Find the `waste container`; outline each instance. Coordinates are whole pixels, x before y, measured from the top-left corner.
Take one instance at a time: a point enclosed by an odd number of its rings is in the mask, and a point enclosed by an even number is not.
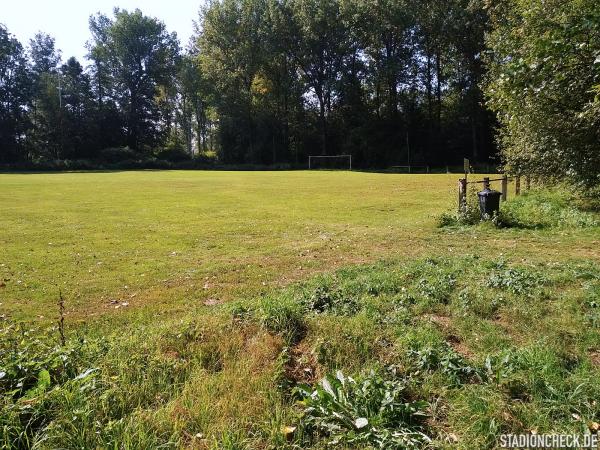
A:
[[[482,191],[478,193],[480,210],[482,220],[490,220],[493,216],[495,212],[499,211],[501,193],[497,191],[489,189],[489,187],[485,187]]]

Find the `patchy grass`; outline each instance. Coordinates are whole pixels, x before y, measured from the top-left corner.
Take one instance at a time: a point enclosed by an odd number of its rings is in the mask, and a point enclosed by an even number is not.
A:
[[[501,432],[549,432],[581,433],[600,422],[598,353],[600,349],[599,325],[589,321],[589,314],[597,309],[600,270],[584,261],[540,264],[502,263],[474,255],[459,257],[433,257],[407,262],[386,262],[344,269],[257,298],[213,307],[207,315],[188,314],[184,319],[131,327],[127,336],[116,331],[109,335],[89,330],[84,337],[71,336],[65,348],[58,345],[56,329],[31,331],[5,323],[2,344],[2,439],[13,446],[110,447],[126,441],[135,446],[222,448],[319,448],[333,441],[342,448],[420,448],[426,445],[468,448],[494,448]],[[321,311],[305,300],[320,288],[319,292],[352,293],[360,308],[349,315],[347,309]],[[440,295],[434,286],[447,283],[450,275],[453,287]],[[476,302],[495,303],[493,313]]]
[[[500,432],[580,432],[596,428],[600,420],[600,306],[599,232],[593,224],[577,227],[494,228],[489,226],[436,228],[436,218],[454,199],[455,176],[415,176],[326,172],[264,173],[138,172],[98,174],[2,175],[2,262],[0,361],[0,444],[9,448],[76,448],[325,449],[332,440],[338,448],[390,448],[406,446],[441,448],[495,448]],[[56,324],[59,287],[67,301],[66,344],[62,346]]]

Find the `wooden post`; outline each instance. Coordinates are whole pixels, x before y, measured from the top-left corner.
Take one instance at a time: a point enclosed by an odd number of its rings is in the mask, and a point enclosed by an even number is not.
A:
[[[465,178],[460,178],[458,184],[458,208],[459,212],[463,212],[466,207],[466,203],[467,183],[467,179]]]
[[[483,189],[490,189],[490,178],[488,177],[484,177],[483,180]]]
[[[520,195],[520,191],[521,189],[520,185],[521,179],[520,181],[520,176],[516,175],[518,176],[515,176],[515,195],[518,196]]]
[[[531,185],[530,182],[530,177],[528,174],[526,177],[526,190],[530,190]]]
[[[504,175],[502,178],[502,201],[506,201],[507,200],[508,184],[508,179],[507,175]]]

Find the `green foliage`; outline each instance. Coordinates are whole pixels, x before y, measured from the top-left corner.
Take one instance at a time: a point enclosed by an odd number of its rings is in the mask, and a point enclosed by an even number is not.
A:
[[[544,284],[545,280],[544,277],[537,273],[532,273],[531,271],[523,269],[510,267],[505,269],[503,268],[493,271],[489,276],[486,283],[490,287],[505,290],[517,295],[523,295],[528,294],[531,290]]]
[[[26,113],[27,109],[31,104],[31,95],[32,85],[26,57],[23,47],[15,37],[10,34],[4,25],[0,25],[0,86],[3,86],[0,90],[0,162],[9,162],[20,159],[24,149],[20,137],[29,127],[30,123]]]
[[[315,289],[305,294],[305,296],[302,301],[308,311],[319,313],[327,313],[339,315],[351,315],[355,314],[359,311],[360,307],[359,303],[347,292],[342,289],[330,286],[326,284],[317,285]]]
[[[307,385],[296,388],[304,408],[303,423],[308,433],[325,434],[328,438],[329,445],[353,445],[368,444],[376,448],[392,449],[419,448],[430,440],[422,431],[422,423],[427,403],[422,401],[413,401],[409,400],[405,381],[400,379],[388,379],[373,371],[355,378],[346,376],[339,370],[335,377],[327,375],[315,389]]]
[[[600,220],[597,215],[591,212],[586,212],[577,207],[577,198],[568,192],[555,190],[535,190],[513,198],[502,204],[499,216],[494,219],[497,226],[502,227],[525,228],[566,228],[564,229],[595,227],[600,226]]]
[[[449,345],[442,345],[438,346],[425,346],[421,348],[413,348],[408,351],[408,357],[410,362],[417,371],[440,372],[449,378],[453,384],[458,384],[475,380],[480,377],[480,372],[478,368],[474,367],[463,357],[457,353]]]
[[[138,150],[157,143],[161,132],[158,126],[161,115],[159,101],[162,87],[169,86],[174,79],[179,52],[179,43],[175,34],[167,32],[165,25],[158,20],[144,15],[139,9],[131,12],[115,8],[113,19],[101,14],[91,17],[90,22],[92,41],[90,47],[90,55],[94,63],[96,77],[103,85],[104,95],[109,98],[123,115],[126,132],[126,143],[128,147]]]
[[[512,173],[530,174],[546,180],[569,181],[590,189],[600,183],[599,115],[594,113],[598,109],[597,86],[600,75],[600,13],[595,0],[552,0],[547,2],[507,1],[496,2],[490,8],[492,30],[487,39],[490,48],[487,59],[489,70],[485,87],[490,106],[496,111],[501,124],[500,140],[507,170]]]
[[[481,222],[481,214],[477,192],[477,188],[470,186],[466,195],[466,203],[456,212],[443,212],[438,218],[438,227],[461,226],[475,225]]]

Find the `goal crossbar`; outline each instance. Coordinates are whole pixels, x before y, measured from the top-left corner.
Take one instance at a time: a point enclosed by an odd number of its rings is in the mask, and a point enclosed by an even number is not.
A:
[[[349,162],[349,170],[352,170],[352,155],[309,155],[309,169],[312,169],[312,159],[319,159],[324,158],[322,159],[333,158],[348,158]]]

